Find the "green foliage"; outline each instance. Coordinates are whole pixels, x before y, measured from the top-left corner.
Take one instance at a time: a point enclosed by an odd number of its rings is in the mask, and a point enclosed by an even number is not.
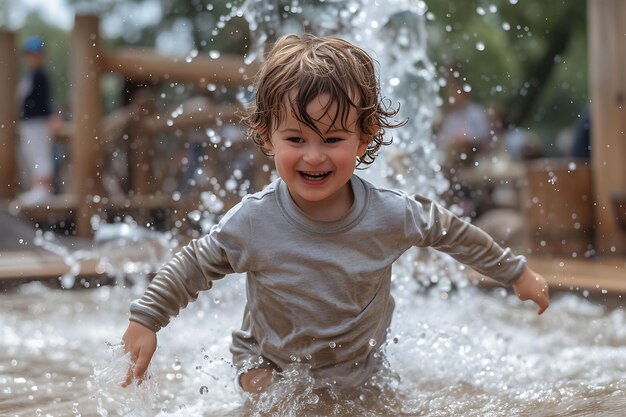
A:
[[[549,143],[560,128],[575,123],[579,112],[587,101],[586,12],[586,0],[564,0],[547,2],[543,0],[502,0],[438,1],[432,0],[427,2],[430,12],[428,21],[431,57],[445,73],[453,63],[471,88],[475,100],[485,105],[494,104],[512,111],[519,110],[518,117],[514,119],[519,125],[536,130]],[[565,49],[550,60],[550,49],[557,49],[560,44],[565,45]],[[535,97],[524,97],[535,83],[539,94]],[[526,111],[521,107],[524,101],[529,101]],[[543,60],[548,60],[550,65],[539,65]]]

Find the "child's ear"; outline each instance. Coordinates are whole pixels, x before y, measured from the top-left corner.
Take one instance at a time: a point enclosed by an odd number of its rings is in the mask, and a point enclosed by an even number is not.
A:
[[[273,155],[273,146],[270,140],[269,139],[265,141],[264,141],[262,146],[263,150],[263,151],[266,155],[271,156]]]
[[[257,138],[261,140],[259,141],[261,144],[260,146],[263,153],[269,156],[271,156],[273,151],[273,146],[271,142],[271,139],[267,132],[267,128],[260,128],[256,130]]]
[[[359,156],[362,157],[364,156],[370,143],[371,143],[374,137],[378,132],[379,131],[379,127],[377,126],[373,126],[371,132],[367,134],[365,133],[361,134],[360,139],[360,143],[357,151]]]
[[[359,146],[357,150],[357,155],[362,158],[365,154],[367,150],[368,146],[371,141],[372,137],[368,135],[362,135],[360,139],[360,141]]]

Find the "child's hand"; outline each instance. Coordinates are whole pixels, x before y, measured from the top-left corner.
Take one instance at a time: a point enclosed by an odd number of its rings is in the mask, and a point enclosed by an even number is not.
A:
[[[134,364],[134,368],[129,368],[126,379],[122,384],[123,387],[130,385],[133,378],[142,379],[145,372],[156,349],[157,343],[156,333],[141,324],[131,321],[127,329],[122,338],[123,345],[126,352],[130,353],[131,360]]]
[[[544,278],[529,268],[526,267],[517,281],[513,285],[516,294],[520,300],[524,301],[530,299],[538,305],[538,314],[542,314],[549,306],[549,295],[548,286]]]

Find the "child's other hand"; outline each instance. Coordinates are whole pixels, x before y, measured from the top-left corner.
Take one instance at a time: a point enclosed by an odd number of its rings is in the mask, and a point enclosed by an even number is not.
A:
[[[155,332],[138,323],[131,321],[127,329],[122,338],[123,345],[126,352],[130,353],[131,359],[135,367],[129,368],[126,379],[121,385],[125,387],[131,384],[133,378],[138,379],[142,379],[146,371],[157,346],[157,338]]]
[[[526,267],[517,281],[513,285],[515,293],[521,301],[529,300],[529,299],[536,303],[538,307],[537,313],[541,314],[549,307],[549,293],[548,286],[543,277],[530,269],[531,268]]]

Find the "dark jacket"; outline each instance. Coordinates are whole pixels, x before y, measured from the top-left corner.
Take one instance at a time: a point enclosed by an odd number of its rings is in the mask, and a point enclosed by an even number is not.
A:
[[[38,117],[51,116],[50,85],[48,76],[43,68],[40,68],[31,73],[32,81],[31,91],[26,96],[23,102],[21,116],[22,119],[29,119]]]

